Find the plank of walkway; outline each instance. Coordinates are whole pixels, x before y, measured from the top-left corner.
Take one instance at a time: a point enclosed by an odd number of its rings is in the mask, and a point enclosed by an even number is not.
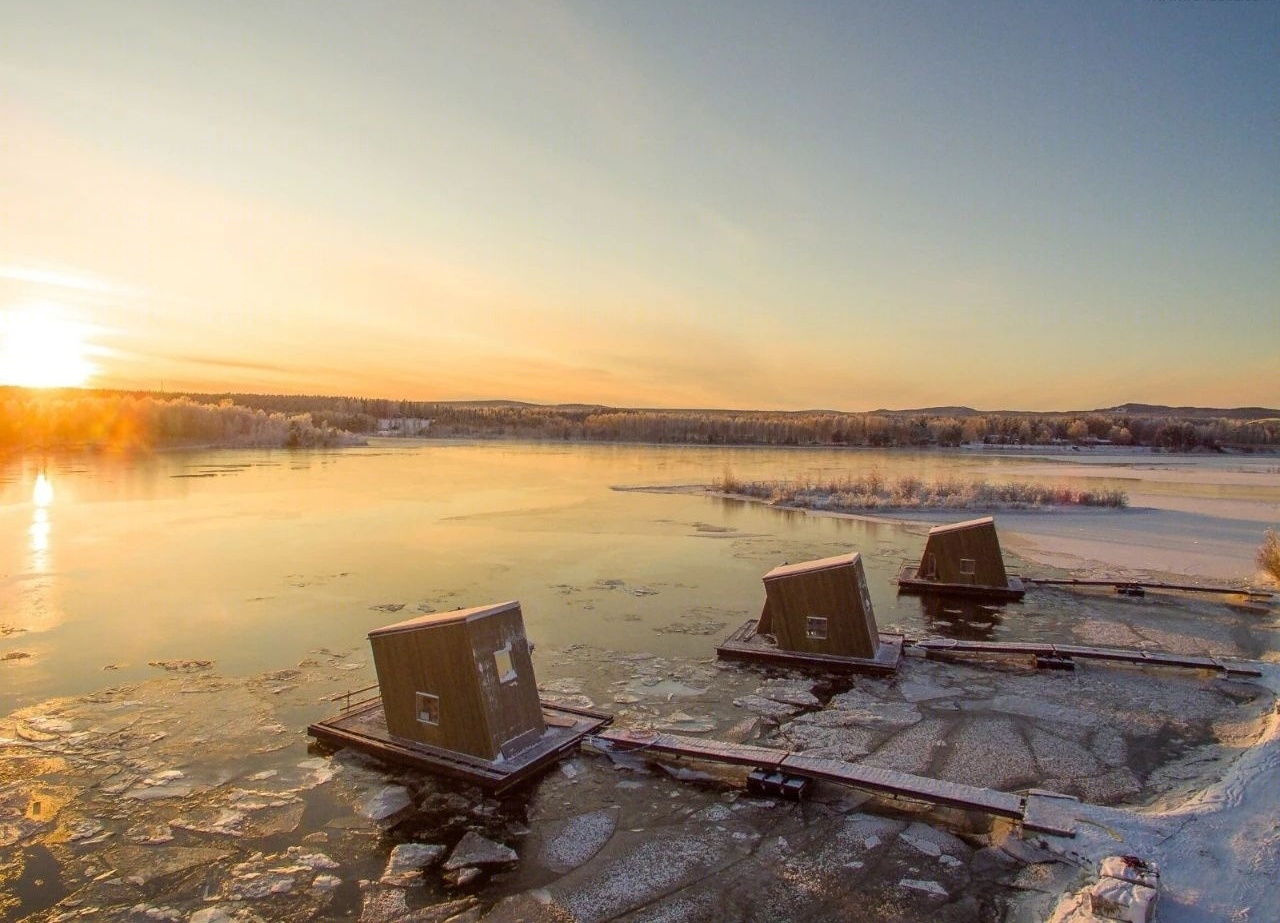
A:
[[[1084,647],[1069,645],[1055,645],[1056,652],[1064,656],[1147,664],[1160,666],[1179,667],[1218,670],[1245,675],[1261,676],[1260,670],[1243,663],[1233,662],[1201,655],[1183,655],[1154,651],[1126,650]]]
[[[1022,818],[1023,800],[1017,795],[831,759],[805,756],[773,749],[658,733],[613,730],[600,733],[598,737],[634,750],[649,750],[692,758],[779,770],[793,775],[823,780],[921,801],[1015,818]]]
[[[914,641],[915,645],[929,651],[990,654],[999,655],[1039,655],[1055,653],[1055,645],[1042,642],[1000,642],[966,641],[946,638],[942,639],[925,638]]]
[[[786,751],[740,744],[652,732],[615,729],[597,733],[598,738],[623,747],[630,751],[657,751],[692,758],[739,765],[746,765],[767,768],[777,768],[787,755]]]
[[[1055,793],[1033,790],[1027,794],[1023,826],[1025,830],[1069,837],[1075,836],[1077,813],[1079,801],[1074,798]]]
[[[1023,799],[1018,795],[957,783],[933,779],[897,771],[831,759],[788,754],[780,768],[785,772],[921,801],[1018,819],[1023,816]]]
[[[1242,662],[1234,662],[1208,656],[1174,654],[1133,649],[1107,648],[1034,642],[999,642],[963,641],[952,639],[921,639],[914,643],[928,652],[949,653],[967,653],[991,655],[1031,655],[1064,657],[1179,668],[1216,670],[1242,676],[1261,676],[1261,670]]]
[[[1083,586],[1123,588],[1130,587],[1188,592],[1198,592],[1271,599],[1275,596],[1272,592],[1245,587],[1205,586],[1146,581],[1098,579],[1062,578],[1029,578],[1023,578],[1031,584],[1046,586]]]

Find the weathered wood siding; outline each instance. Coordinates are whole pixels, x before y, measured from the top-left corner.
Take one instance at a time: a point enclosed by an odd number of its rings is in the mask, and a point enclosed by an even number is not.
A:
[[[470,754],[492,760],[498,751],[489,728],[488,714],[476,674],[470,639],[464,622],[460,621],[370,637],[389,732],[396,737]],[[434,726],[418,721],[416,695],[419,691],[439,697],[440,723]]]
[[[935,527],[929,533],[918,573],[918,578],[946,583],[1001,587],[1007,586],[1008,579],[993,518],[988,517],[960,523]],[[966,559],[973,561],[973,573],[964,573],[961,562]]]
[[[395,737],[490,760],[512,755],[537,742],[545,730],[520,604],[514,601],[493,606],[423,616],[373,631],[369,634],[389,733]],[[418,692],[439,698],[439,723],[434,725],[418,720]],[[502,683],[494,654],[509,647],[513,679]]]
[[[506,756],[511,756],[537,741],[545,731],[541,705],[539,701],[529,645],[525,635],[521,611],[517,608],[470,620],[467,624],[471,640],[473,661],[481,693],[485,703],[493,745]],[[498,674],[495,653],[509,647],[514,680],[503,682]]]
[[[875,657],[879,644],[878,632],[860,556],[856,553],[803,564],[777,568],[764,576],[770,627],[781,649],[807,653],[830,654],[868,658]],[[809,622],[810,617],[826,618],[826,638],[810,637]]]
[[[758,621],[758,632],[765,634],[773,634],[773,617],[769,602],[768,596],[766,593],[766,600],[760,617]]]

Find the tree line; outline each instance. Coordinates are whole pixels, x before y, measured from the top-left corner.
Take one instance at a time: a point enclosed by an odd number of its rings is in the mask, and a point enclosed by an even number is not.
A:
[[[797,445],[887,447],[953,447],[968,443],[1032,446],[1061,445],[1095,445],[1142,446],[1173,451],[1263,449],[1280,445],[1280,418],[1246,420],[1100,412],[1087,414],[977,413],[958,416],[948,414],[731,411],[682,411],[540,406],[483,406],[448,404],[415,404],[414,415],[431,419],[430,435],[440,437],[494,437],[722,445]]]
[[[1138,446],[1171,451],[1270,450],[1280,445],[1280,415],[1249,418],[1237,412],[1212,413],[1192,408],[1150,408],[1074,413],[982,412],[965,410],[890,412],[679,410],[630,409],[588,405],[538,405],[509,402],[433,402],[345,397],[229,393],[177,395],[65,389],[53,392],[0,387],[0,446],[102,444],[332,445],[404,420],[430,420],[424,435],[440,438],[502,438],[708,445],[899,447],[949,447],[975,443],[1000,446],[1099,445]]]
[[[184,397],[167,398],[116,393],[64,391],[56,394],[7,388],[7,393],[0,393],[0,449],[94,449],[129,450],[186,446],[269,447],[315,447],[345,445],[360,441],[356,435],[323,421],[316,421],[311,413],[283,413],[237,405],[226,399],[213,404]]]

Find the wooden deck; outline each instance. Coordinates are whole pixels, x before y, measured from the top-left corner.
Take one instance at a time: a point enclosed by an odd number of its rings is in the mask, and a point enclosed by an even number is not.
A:
[[[970,584],[947,583],[924,579],[918,576],[918,565],[908,562],[903,564],[896,579],[900,593],[950,595],[1012,601],[1021,600],[1025,594],[1025,586],[1018,576],[1010,575],[1006,586],[989,586]]]
[[[753,619],[745,623],[715,649],[719,658],[792,667],[807,667],[842,673],[892,674],[897,670],[901,657],[904,638],[899,634],[879,633],[879,648],[874,658],[865,658],[789,651],[780,649],[771,639],[756,632],[758,621]]]
[[[309,725],[306,731],[309,735],[333,747],[351,747],[385,761],[421,769],[470,783],[499,794],[533,777],[577,747],[584,738],[604,728],[612,722],[612,716],[604,713],[541,702],[546,731],[538,743],[512,757],[498,761],[488,761],[469,755],[393,738],[388,732],[380,697],[356,705],[338,716]]]
[[[925,651],[928,656],[948,655],[1003,656],[1032,656],[1050,666],[1066,665],[1077,659],[1105,661],[1146,666],[1216,671],[1226,677],[1261,677],[1261,671],[1245,662],[1228,660],[1207,656],[1183,655],[1118,648],[1098,648],[1085,646],[1031,642],[999,642],[965,641],[950,639],[919,639],[908,643]]]
[[[596,737],[625,752],[651,752],[698,760],[752,766],[793,776],[845,785],[872,793],[1002,817],[1022,823],[1025,828],[1066,836],[1075,835],[1075,817],[1069,805],[1077,802],[1068,796],[1039,792],[1026,796],[832,759],[805,756],[782,750],[714,741],[648,731],[611,730],[599,733]]]

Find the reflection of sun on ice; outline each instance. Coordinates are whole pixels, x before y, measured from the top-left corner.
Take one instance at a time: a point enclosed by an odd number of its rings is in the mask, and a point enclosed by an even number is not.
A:
[[[28,387],[59,387],[83,385],[96,370],[87,357],[88,349],[83,326],[59,318],[55,308],[34,307],[23,311],[0,315],[0,383]]]

